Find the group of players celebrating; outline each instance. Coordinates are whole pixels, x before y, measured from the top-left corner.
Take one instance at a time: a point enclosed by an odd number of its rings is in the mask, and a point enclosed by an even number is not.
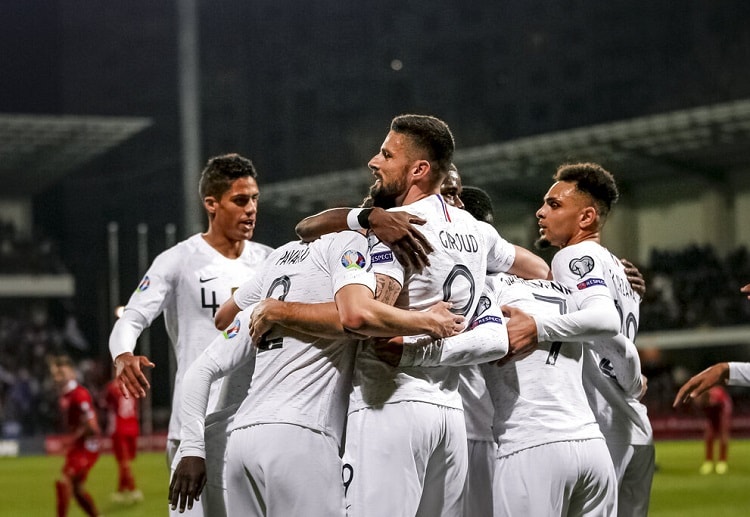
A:
[[[168,443],[170,513],[212,516],[442,516],[647,515],[654,464],[653,437],[641,398],[646,389],[634,343],[644,280],[632,265],[617,258],[600,244],[601,230],[619,193],[612,175],[594,162],[560,165],[537,213],[540,245],[559,248],[550,265],[528,250],[505,241],[492,225],[491,202],[478,188],[462,200],[460,178],[453,164],[454,138],[445,122],[431,116],[407,114],[394,117],[380,150],[368,163],[375,180],[361,208],[334,208],[302,220],[295,229],[300,238],[274,250],[252,241],[259,191],[252,162],[234,153],[211,158],[201,176],[200,189],[209,227],[157,256],[111,332],[110,347],[122,391],[141,398],[150,387],[143,369],[154,366],[147,357],[133,355],[139,335],[162,311],[177,361]]]

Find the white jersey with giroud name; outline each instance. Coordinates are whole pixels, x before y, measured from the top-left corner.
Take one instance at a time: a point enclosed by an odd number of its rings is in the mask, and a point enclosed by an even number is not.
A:
[[[554,257],[552,263],[553,278],[571,289],[573,298],[579,303],[589,295],[605,293],[614,300],[621,320],[621,334],[634,342],[638,330],[640,296],[632,290],[620,260],[604,247],[593,241],[585,241],[562,249]],[[584,364],[584,383],[590,404],[605,438],[611,443],[642,445],[652,444],[653,439],[652,430],[645,406],[632,396],[628,396],[616,380],[614,363],[620,359],[612,350],[611,339],[596,339],[588,349]]]
[[[498,445],[498,457],[506,456],[524,449],[552,442],[604,438],[588,403],[582,380],[583,346],[581,342],[556,343],[542,342],[532,354],[499,367],[493,362],[481,366],[494,407],[494,422],[493,427]],[[576,309],[569,290],[561,285],[547,280],[524,280],[512,275],[499,274],[487,276],[487,294],[494,304],[515,306],[532,316],[546,313],[563,314]]]
[[[403,288],[394,306],[414,310],[424,310],[440,301],[453,302],[453,311],[470,317],[474,312],[483,288],[488,262],[495,267],[510,268],[515,257],[514,246],[499,238],[489,242],[488,232],[468,212],[446,205],[441,195],[432,195],[414,203],[390,210],[405,210],[428,221],[419,229],[436,250],[429,255],[430,265],[420,272],[405,271],[388,247],[372,236],[371,258],[373,272],[394,278]],[[458,369],[448,366],[395,368],[379,360],[369,346],[365,345],[358,354],[350,411],[401,401],[419,401],[462,409],[461,398],[457,391]]]
[[[164,251],[156,257],[126,305],[125,311],[136,311],[149,326],[163,311],[167,331],[176,358],[177,368],[175,375],[171,414],[168,433],[168,439],[180,439],[180,411],[183,373],[218,334],[214,324],[215,313],[219,306],[232,295],[233,290],[250,278],[273,248],[247,240],[241,256],[236,259],[227,258],[208,244],[200,234],[196,234]],[[208,408],[208,413],[215,411],[221,384],[220,380],[212,385]],[[113,354],[134,350],[136,344],[132,343],[109,343]]]
[[[235,415],[233,429],[264,423],[285,423],[294,424],[322,432],[341,442],[346,414],[357,342],[346,338],[335,340],[318,338],[284,329],[271,331],[262,343],[258,344],[254,375],[248,394]],[[282,246],[270,255],[263,270],[246,286],[236,293],[235,300],[242,297],[238,305],[246,306],[268,296],[291,302],[319,303],[334,301],[334,294],[347,284],[363,284],[375,292],[375,277],[369,270],[367,239],[358,232],[346,231],[324,236],[312,243],[294,242]]]

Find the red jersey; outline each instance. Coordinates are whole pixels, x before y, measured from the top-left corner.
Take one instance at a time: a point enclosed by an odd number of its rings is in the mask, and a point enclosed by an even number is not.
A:
[[[109,412],[109,416],[108,429],[114,434],[137,436],[139,432],[138,407],[138,400],[132,397],[126,399],[115,381],[111,381],[106,388],[106,401]]]
[[[727,414],[731,415],[732,409],[732,401],[730,396],[724,388],[720,386],[714,386],[709,389],[706,405],[702,408],[705,414],[710,420],[715,420],[721,417],[722,414]]]
[[[66,432],[72,433],[87,421],[93,418],[96,419],[95,411],[91,394],[86,388],[80,385],[75,381],[72,381],[66,386],[64,394],[60,395],[59,404],[64,426]],[[79,437],[73,445],[73,448],[85,448],[90,450],[98,448],[98,440],[92,440],[91,437]]]

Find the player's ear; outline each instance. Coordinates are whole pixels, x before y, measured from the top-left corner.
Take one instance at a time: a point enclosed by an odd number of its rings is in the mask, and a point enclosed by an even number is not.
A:
[[[588,206],[583,208],[580,214],[580,223],[579,223],[582,228],[589,228],[595,226],[598,221],[598,213],[595,207],[591,206]]]
[[[429,172],[431,167],[429,161],[425,160],[418,160],[414,165],[412,171],[412,175],[414,179],[423,178]]]
[[[216,208],[217,202],[216,198],[212,196],[208,196],[204,197],[203,202],[205,208],[209,214],[213,214],[216,212]]]

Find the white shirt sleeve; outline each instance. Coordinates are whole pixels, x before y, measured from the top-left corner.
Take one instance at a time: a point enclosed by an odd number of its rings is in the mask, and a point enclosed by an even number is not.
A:
[[[728,385],[739,386],[750,386],[750,362],[729,362],[729,372]]]
[[[480,299],[476,316],[466,331],[456,336],[434,340],[428,336],[405,336],[403,353],[399,366],[461,366],[486,363],[499,359],[506,355],[509,347],[507,330],[498,304],[493,302],[495,298],[494,294],[486,292]]]
[[[490,224],[480,221],[479,228],[485,236],[485,241],[487,245],[488,253],[487,267],[488,273],[501,273],[508,272],[515,262],[516,250],[513,245],[501,237],[495,228]]]
[[[109,347],[113,359],[125,352],[133,352],[138,338],[144,329],[148,327],[162,312],[172,298],[180,267],[182,243],[176,245],[163,252],[156,257],[130,297],[121,318],[116,321],[110,334]]]
[[[639,355],[635,344],[629,339],[622,334],[618,335],[610,339],[600,341],[596,343],[596,349],[604,356],[608,358],[612,367],[612,371],[617,382],[629,397],[638,398],[643,387],[643,379],[641,373],[641,365]]]
[[[197,359],[191,365],[183,377],[181,413],[182,422],[180,450],[182,456],[196,456],[205,458],[205,440],[204,436],[206,415],[211,384],[253,358],[255,351],[247,331],[251,311],[247,310],[240,313],[232,326],[218,335]]]
[[[115,323],[109,337],[109,349],[113,360],[123,353],[129,352],[132,353],[136,348],[137,340],[144,329],[149,326],[149,322],[138,312],[131,310],[126,310],[120,318]]]
[[[577,245],[559,250],[552,262],[553,278],[559,283],[571,289],[571,295],[578,309],[567,314],[535,317],[539,341],[581,341],[612,337],[619,333],[621,326],[620,317],[612,295],[605,281],[605,272],[601,261],[595,260]]]
[[[566,314],[538,314],[534,316],[537,327],[538,341],[555,342],[553,341],[570,342],[587,341],[596,339],[613,337],[620,332],[620,321],[618,312],[611,297],[607,295],[596,293],[592,294],[580,300],[580,306],[579,310]]]
[[[240,285],[232,295],[236,305],[242,310],[246,309],[253,304],[258,303],[263,297],[261,294],[264,267],[262,268],[248,280]]]

